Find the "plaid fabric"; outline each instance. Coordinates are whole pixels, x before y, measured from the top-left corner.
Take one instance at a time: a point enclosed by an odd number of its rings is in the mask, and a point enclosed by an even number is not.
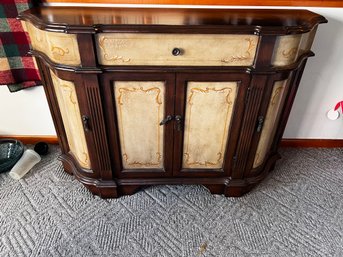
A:
[[[18,13],[26,10],[32,6],[31,0],[1,0],[0,11],[0,85],[8,85],[9,90],[12,92],[18,91],[22,89],[34,86],[41,85],[39,74],[33,58],[26,53],[29,51],[30,45],[28,35],[24,30],[20,21],[16,19]]]

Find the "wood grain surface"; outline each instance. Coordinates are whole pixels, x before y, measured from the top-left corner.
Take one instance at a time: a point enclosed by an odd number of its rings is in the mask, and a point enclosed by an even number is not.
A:
[[[343,7],[343,1],[333,0],[323,1],[325,0],[308,0],[304,1],[286,0],[231,0],[232,1],[224,0],[162,0],[130,0],[126,1],[116,0],[85,0],[81,3],[87,3],[110,4],[144,4],[185,5],[224,5],[231,6],[235,5],[240,6],[282,6],[319,7]],[[43,2],[50,3],[80,3],[80,1],[70,0],[47,0]]]

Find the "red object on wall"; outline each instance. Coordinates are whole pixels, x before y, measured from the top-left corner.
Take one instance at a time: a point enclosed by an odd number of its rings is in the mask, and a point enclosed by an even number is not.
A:
[[[341,101],[337,103],[334,109],[336,112],[340,107],[341,109],[342,114],[343,112],[343,101]]]

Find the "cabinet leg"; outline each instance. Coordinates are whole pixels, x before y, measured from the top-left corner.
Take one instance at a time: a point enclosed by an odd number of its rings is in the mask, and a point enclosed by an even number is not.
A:
[[[232,186],[228,185],[229,186],[225,186],[224,196],[225,195],[227,197],[240,197],[244,195],[244,194],[248,192],[253,188],[251,187],[245,186],[247,187]]]
[[[203,186],[205,186],[211,193],[212,194],[223,194],[225,189],[225,185],[215,184],[203,184]]]
[[[70,175],[74,175],[72,171],[73,169],[70,164],[61,160],[60,160],[62,163],[64,171]]]
[[[118,192],[119,190],[119,196],[124,195],[131,195],[143,188],[143,186],[139,185],[127,185],[123,186],[120,186]]]
[[[84,186],[94,194],[99,196],[102,198],[116,198],[120,196],[121,195],[118,195],[117,187],[103,185],[99,185],[97,186],[84,184]]]

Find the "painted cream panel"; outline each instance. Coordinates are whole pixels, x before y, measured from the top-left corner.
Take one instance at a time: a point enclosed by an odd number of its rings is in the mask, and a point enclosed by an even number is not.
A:
[[[60,64],[71,65],[80,65],[80,56],[77,42],[77,38],[75,34],[68,34],[51,32],[47,32],[39,29],[34,26],[30,23],[26,21],[26,28],[30,36],[32,47],[35,50],[45,53],[52,61]]]
[[[255,157],[253,167],[254,169],[263,163],[267,153],[270,149],[276,131],[275,126],[279,119],[283,104],[284,104],[286,93],[285,95],[287,83],[288,80],[279,81],[275,82],[268,108],[260,138]]]
[[[281,36],[277,37],[272,60],[272,65],[278,66],[282,66],[289,65],[297,61],[297,58],[311,49],[312,43],[316,32],[317,26],[313,30],[307,33],[301,34]]]
[[[91,167],[88,150],[87,146],[83,127],[81,119],[81,115],[80,111],[74,83],[59,78],[51,71],[50,71],[53,84],[64,126],[69,146],[71,152],[75,157],[79,163],[81,167],[85,168],[90,169]]]
[[[114,94],[116,106],[119,132],[123,167],[126,169],[163,168],[163,149],[164,127],[159,125],[160,121],[164,118],[165,100],[165,86],[164,82],[159,82],[153,81],[149,82],[125,81],[116,81],[114,84]]]
[[[206,66],[245,66],[252,65],[254,61],[256,49],[259,37],[252,35],[227,35],[211,34],[195,35],[173,34],[151,34],[129,33],[99,33],[96,37],[98,56],[100,64],[107,65],[175,65]],[[174,48],[181,48],[183,51],[182,55],[176,56],[171,55]]]
[[[237,93],[237,82],[189,82],[187,88],[187,96],[184,135],[183,168],[196,168],[207,169],[222,168],[228,137],[232,115]]]

